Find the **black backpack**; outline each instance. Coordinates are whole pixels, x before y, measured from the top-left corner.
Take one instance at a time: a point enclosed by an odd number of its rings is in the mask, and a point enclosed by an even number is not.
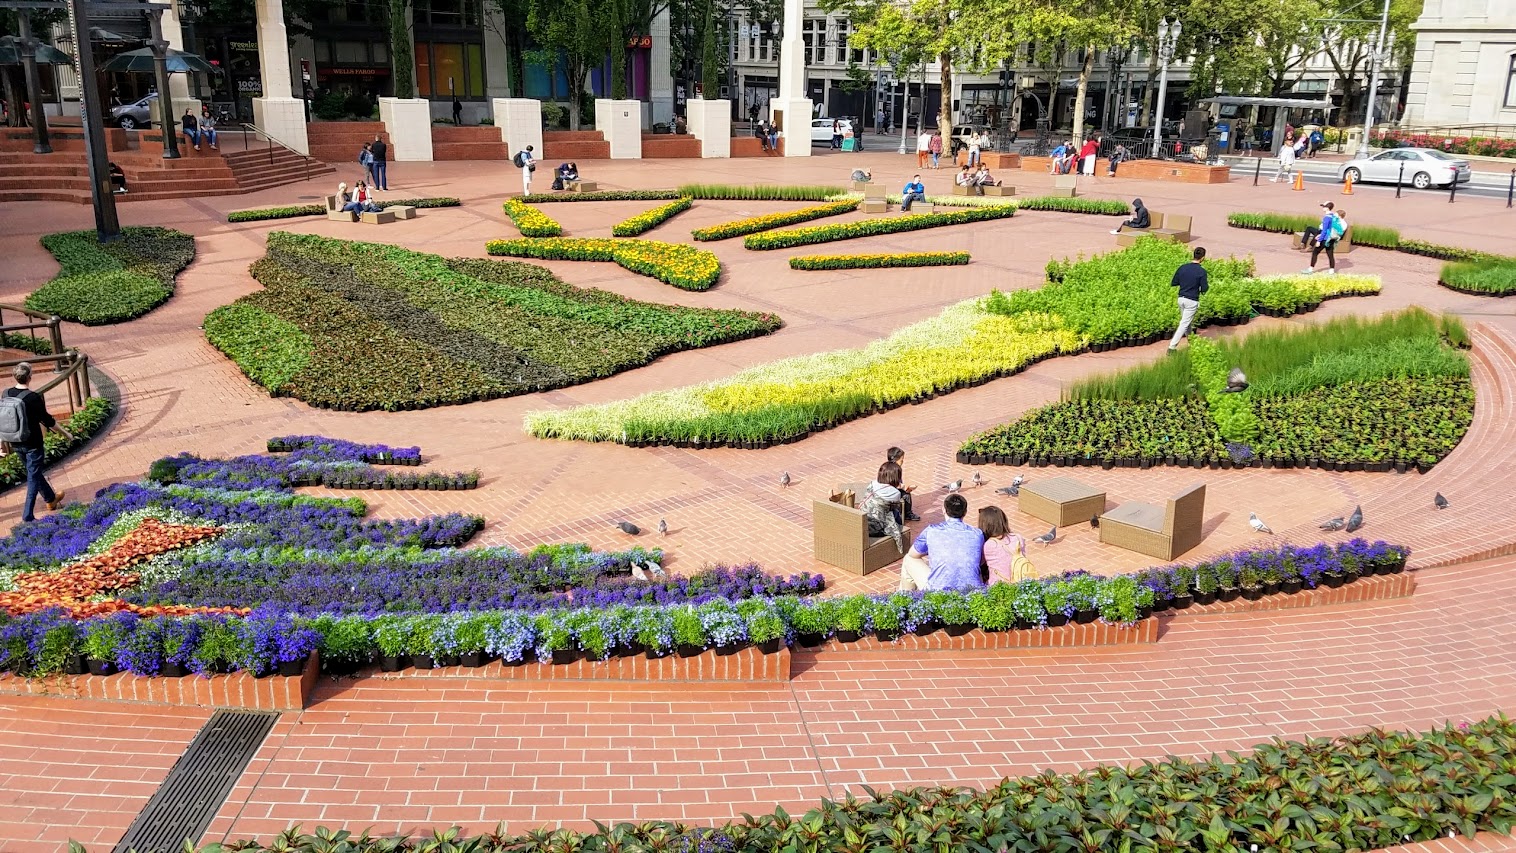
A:
[[[525,151],[518,151],[514,156],[512,160],[513,164],[518,167],[521,167],[525,165],[523,157]]]

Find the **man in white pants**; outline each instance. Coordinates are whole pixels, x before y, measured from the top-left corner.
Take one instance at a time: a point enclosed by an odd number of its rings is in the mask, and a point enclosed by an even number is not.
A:
[[[1208,276],[1201,263],[1207,253],[1203,247],[1196,247],[1193,252],[1193,260],[1181,266],[1174,275],[1170,284],[1178,289],[1178,304],[1180,311],[1180,319],[1179,326],[1169,344],[1168,350],[1171,354],[1188,332],[1198,308],[1200,296],[1208,291]]]
[[[534,146],[528,145],[523,149],[519,151],[515,158],[515,163],[522,168],[523,192],[526,196],[531,194],[532,173],[535,168]]]

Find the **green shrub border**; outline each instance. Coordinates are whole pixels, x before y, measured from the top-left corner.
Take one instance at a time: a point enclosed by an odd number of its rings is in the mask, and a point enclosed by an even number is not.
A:
[[[122,229],[124,239],[108,244],[101,244],[95,231],[60,232],[43,236],[40,243],[60,262],[60,273],[28,295],[23,302],[27,308],[88,326],[99,326],[127,322],[145,315],[169,300],[175,294],[177,277],[196,257],[196,247],[193,235],[172,229],[153,226],[132,226]],[[73,283],[85,283],[98,277],[112,281],[87,283],[91,297],[112,302],[109,313],[102,312],[98,305],[81,304],[69,290]],[[152,284],[154,291],[152,301],[131,303],[121,290],[123,277],[132,285]],[[181,257],[174,253],[188,249]]]
[[[813,255],[792,257],[789,261],[789,268],[799,270],[827,270],[966,265],[971,260],[968,252],[904,252],[894,253],[844,255]]]
[[[1059,212],[1114,216],[1124,216],[1130,214],[1131,208],[1127,202],[1109,199],[1073,198],[1054,196],[1040,196],[1015,199],[1012,203],[1020,210]]]
[[[323,215],[326,211],[324,204],[289,206],[233,211],[228,213],[227,218],[228,223],[246,222]],[[395,206],[410,206],[420,208],[436,208],[461,206],[461,200],[450,197],[431,197],[433,198],[401,199],[377,202],[379,207],[384,208]]]
[[[1462,293],[1479,296],[1501,298],[1516,295],[1516,259],[1491,258],[1482,260],[1445,263],[1439,274],[1439,284],[1449,289]],[[1490,273],[1504,274],[1506,281],[1488,285],[1470,283],[1473,277]]]
[[[1012,217],[1016,211],[1016,206],[1008,204],[985,207],[969,208],[945,213],[911,214],[890,218],[874,219],[749,235],[744,240],[744,247],[751,250],[767,250],[850,239],[861,237],[904,232]]]

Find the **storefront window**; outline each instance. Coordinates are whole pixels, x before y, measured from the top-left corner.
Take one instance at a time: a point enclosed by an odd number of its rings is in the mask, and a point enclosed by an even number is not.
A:
[[[415,60],[417,68],[417,81],[418,97],[426,98],[431,97],[433,91],[431,83],[432,77],[431,45],[427,43],[417,43],[414,48]]]
[[[417,80],[419,97],[447,98],[455,94],[461,98],[484,98],[485,92],[483,45],[433,42],[418,42],[416,46]]]
[[[1516,54],[1513,54],[1510,60],[1510,64],[1504,102],[1504,107],[1508,109],[1516,109]]]
[[[340,64],[367,64],[369,60],[366,44],[362,42],[348,41],[340,41],[335,43],[335,63]]]

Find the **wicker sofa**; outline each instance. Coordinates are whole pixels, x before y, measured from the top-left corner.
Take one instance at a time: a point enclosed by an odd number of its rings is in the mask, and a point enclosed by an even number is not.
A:
[[[902,556],[895,541],[889,537],[869,537],[866,517],[863,512],[853,507],[856,499],[867,487],[867,483],[839,485],[829,500],[817,500],[813,502],[813,529],[814,555],[817,560],[859,575],[865,575],[900,560]]]
[[[1168,501],[1166,507],[1138,502],[1126,503],[1100,516],[1099,537],[1101,542],[1165,560],[1172,560],[1198,545],[1201,541],[1204,512],[1205,483],[1196,483]]]

